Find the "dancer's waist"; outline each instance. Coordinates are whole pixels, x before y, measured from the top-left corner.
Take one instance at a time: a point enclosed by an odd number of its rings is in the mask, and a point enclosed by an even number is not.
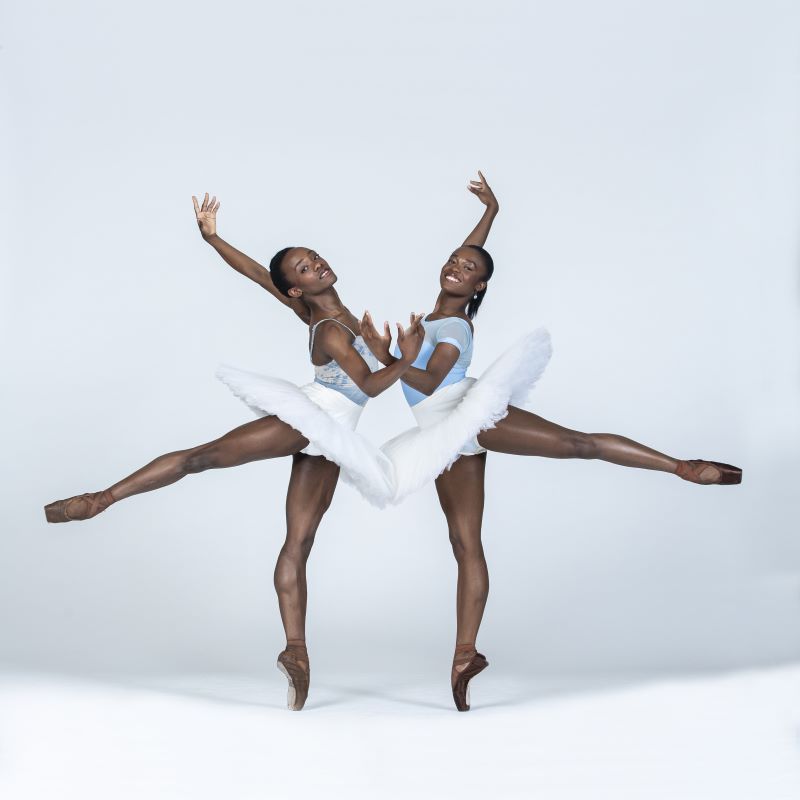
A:
[[[446,375],[442,382],[432,395],[428,396],[401,381],[402,387],[406,401],[413,408],[448,387],[462,382],[465,378],[466,367],[462,368],[454,368]]]
[[[314,383],[338,394],[361,407],[365,406],[368,399],[368,397],[345,373],[346,381],[328,380],[318,374],[315,378]]]
[[[350,399],[341,392],[318,382],[314,381],[299,388],[308,398],[335,420],[351,429],[355,429],[364,407]]]
[[[426,396],[419,402],[411,406],[411,410],[420,428],[425,428],[437,423],[447,416],[461,401],[465,395],[476,382],[475,378],[467,377],[449,385],[439,387],[433,394]]]

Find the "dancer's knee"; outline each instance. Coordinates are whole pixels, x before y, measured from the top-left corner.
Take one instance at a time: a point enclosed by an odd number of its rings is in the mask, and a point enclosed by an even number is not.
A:
[[[281,552],[281,557],[295,563],[301,564],[308,560],[315,538],[315,530],[304,530],[300,532],[291,532]]]
[[[571,431],[568,436],[568,446],[574,458],[585,459],[593,459],[597,457],[598,451],[598,443],[594,434],[589,434],[575,431]]]
[[[187,474],[193,474],[202,472],[219,466],[219,456],[211,449],[205,448],[188,452],[182,461],[183,472]]]
[[[292,593],[296,591],[304,573],[305,568],[314,540],[313,534],[307,536],[297,537],[285,543],[278,557],[274,574],[274,587],[279,594]]]
[[[464,531],[458,528],[451,527],[449,530],[449,537],[454,556],[459,563],[466,560],[473,559],[483,559],[483,549],[479,536],[469,535]]]

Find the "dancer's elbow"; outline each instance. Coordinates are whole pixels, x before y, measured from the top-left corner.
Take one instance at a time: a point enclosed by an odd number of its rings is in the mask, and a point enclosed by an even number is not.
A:
[[[427,382],[424,386],[419,389],[423,394],[427,396],[431,396],[441,385],[443,378],[433,376],[431,380]]]
[[[370,398],[376,397],[383,391],[383,387],[377,385],[371,381],[365,381],[363,384],[359,385],[359,389]]]

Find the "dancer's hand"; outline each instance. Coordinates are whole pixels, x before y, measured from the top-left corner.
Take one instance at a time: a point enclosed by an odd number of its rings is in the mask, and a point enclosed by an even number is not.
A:
[[[216,200],[215,195],[209,202],[209,196],[206,192],[201,206],[195,196],[192,196],[197,222],[202,236],[205,240],[216,234],[216,213],[220,206],[220,202]]]
[[[469,191],[476,195],[481,202],[489,208],[496,210],[499,209],[499,204],[491,188],[488,184],[483,174],[478,170],[479,180],[471,180],[468,187]]]
[[[368,311],[365,311],[364,315],[360,323],[360,331],[362,338],[378,361],[385,365],[389,365],[394,360],[390,354],[391,336],[389,325],[385,320],[382,335],[378,332]]]
[[[405,329],[399,322],[397,323],[398,334],[397,340],[403,361],[413,362],[419,353],[424,339],[425,332],[421,322],[424,314],[412,314],[410,316],[409,328]]]

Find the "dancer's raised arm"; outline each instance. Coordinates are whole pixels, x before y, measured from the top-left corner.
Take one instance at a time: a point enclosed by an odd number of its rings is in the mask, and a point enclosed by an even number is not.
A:
[[[461,246],[451,254],[440,275],[442,291],[432,313],[425,321],[441,322],[432,341],[433,349],[424,364],[410,367],[403,376],[403,383],[424,395],[430,395],[438,389],[472,341],[471,324],[466,320],[476,313],[486,287],[486,281],[482,279],[483,269],[479,262],[487,260],[488,254],[482,250],[499,209],[499,204],[483,173],[478,170],[479,180],[471,180],[468,188],[486,207],[480,220]],[[361,324],[363,338],[378,360],[386,366],[394,361],[389,349],[390,342],[388,325],[384,322],[384,334],[380,336],[367,312]],[[462,296],[474,297],[465,313],[463,307]],[[448,292],[455,292],[456,298],[448,297]]]
[[[468,187],[469,191],[476,195],[486,208],[479,222],[462,244],[483,246],[487,239],[494,220],[499,210],[499,204],[493,192],[482,173],[478,170],[479,181],[472,180]]]
[[[266,290],[284,305],[290,308],[307,325],[310,320],[310,311],[302,299],[288,297],[279,291],[273,282],[268,269],[219,237],[216,230],[216,215],[221,203],[213,196],[210,201],[206,192],[201,205],[196,197],[192,196],[197,222],[203,239],[215,249],[219,254],[233,269],[252,280]]]

